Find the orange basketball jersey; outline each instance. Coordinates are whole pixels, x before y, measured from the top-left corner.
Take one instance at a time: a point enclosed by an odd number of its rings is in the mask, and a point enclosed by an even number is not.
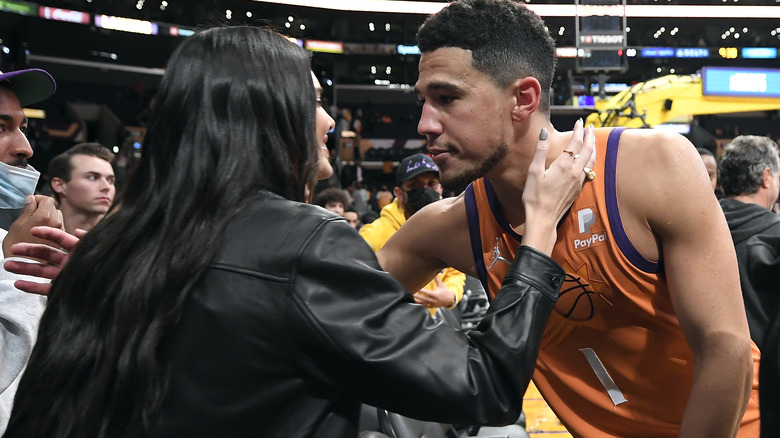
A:
[[[559,225],[553,257],[567,271],[567,277],[544,334],[533,380],[552,409],[574,436],[597,437],[676,437],[691,387],[693,372],[693,354],[680,328],[663,274],[663,266],[642,257],[627,238],[621,222],[616,196],[615,169],[620,136],[624,128],[599,128],[597,134],[596,179],[586,183],[580,195]],[[492,297],[498,290],[521,239],[507,223],[488,180],[479,179],[467,188],[465,197],[473,255],[481,280]],[[759,435],[758,387],[758,348],[753,344],[754,367],[753,391],[739,437]]]

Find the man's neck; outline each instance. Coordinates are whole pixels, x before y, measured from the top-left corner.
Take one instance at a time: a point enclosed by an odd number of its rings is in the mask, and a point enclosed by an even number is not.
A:
[[[516,143],[511,146],[508,154],[486,177],[490,182],[493,188],[500,207],[509,224],[521,235],[525,219],[525,211],[522,196],[527,178],[528,170],[534,155],[540,130],[543,126],[548,130],[550,137],[550,147],[546,162],[546,168],[558,157],[570,138],[571,133],[560,133],[554,130],[551,124],[545,121],[544,123],[536,124]]]
[[[734,196],[728,197],[730,198],[739,201],[743,203],[751,204],[755,204],[760,206],[768,210],[772,210],[771,209],[773,202],[768,202],[767,197],[762,195],[760,189],[758,193]]]

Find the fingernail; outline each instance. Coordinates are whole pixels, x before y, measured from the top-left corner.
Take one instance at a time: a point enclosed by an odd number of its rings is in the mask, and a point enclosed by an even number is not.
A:
[[[27,195],[25,199],[25,204],[28,205],[33,203],[34,201],[34,196],[32,195]]]
[[[584,123],[584,122],[582,118],[579,118],[577,121],[577,122],[581,127]]]
[[[542,128],[540,134],[539,139],[543,141],[547,139],[548,135],[548,132],[546,128]]]

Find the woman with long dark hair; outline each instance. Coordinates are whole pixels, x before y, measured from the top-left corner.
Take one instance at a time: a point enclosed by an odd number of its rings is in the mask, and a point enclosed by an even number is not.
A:
[[[213,437],[217,436],[332,437],[356,436],[360,401],[411,416],[458,423],[509,423],[517,418],[525,389],[532,372],[541,335],[564,273],[548,256],[550,233],[583,183],[583,166],[557,161],[545,171],[546,135],[542,135],[527,187],[528,232],[503,288],[481,326],[468,336],[435,323],[409,293],[380,268],[372,251],[342,218],[304,202],[305,187],[316,177],[320,147],[332,122],[318,106],[307,52],[272,31],[250,27],[230,27],[205,30],[185,40],[172,56],[163,79],[139,165],[120,201],[122,207],[89,232],[69,254],[69,261],[54,282],[35,348],[19,388],[6,437]],[[593,136],[580,128],[569,146],[593,161]]]

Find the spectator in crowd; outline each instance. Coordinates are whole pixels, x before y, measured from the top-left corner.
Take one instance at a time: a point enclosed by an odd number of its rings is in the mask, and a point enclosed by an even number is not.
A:
[[[315,194],[312,203],[322,207],[339,215],[342,216],[346,208],[350,206],[350,198],[348,193],[346,190],[330,187]]]
[[[341,217],[303,202],[306,185],[316,178],[318,136],[329,128],[317,118],[309,53],[280,35],[257,27],[239,26],[207,29],[184,40],[167,63],[138,168],[121,199],[122,208],[99,223],[76,245],[69,233],[52,228],[34,229],[70,252],[33,244],[16,244],[14,250],[48,261],[36,272],[51,276],[67,261],[53,285],[35,349],[23,376],[5,437],[211,437],[215,436],[356,437],[360,402],[424,419],[464,423],[510,423],[518,417],[522,395],[533,370],[542,331],[563,281],[563,270],[548,258],[557,224],[583,185],[584,167],[595,163],[593,136],[578,137],[567,146],[585,158],[574,164],[562,158],[544,167],[549,144],[542,130],[526,180],[527,229],[517,255],[483,322],[468,334],[434,323],[401,285],[381,269],[372,251]],[[344,243],[335,252],[331,242]]]
[[[359,215],[355,209],[348,207],[342,215],[350,226],[356,229],[360,229],[362,225],[360,221]]]
[[[28,120],[23,111],[23,107],[43,100],[53,94],[56,88],[53,78],[45,70],[35,69],[27,69],[4,73],[0,72],[0,102],[2,111],[0,121],[1,132],[0,143],[0,165],[2,169],[0,175],[5,180],[1,187],[0,198],[0,229],[8,230],[11,224],[16,220],[25,204],[26,195],[33,195],[40,173],[28,165],[28,159],[34,154],[26,135]]]
[[[375,252],[380,250],[391,236],[413,215],[425,206],[440,199],[442,190],[439,180],[439,169],[429,156],[419,153],[405,158],[400,162],[396,176],[396,186],[393,191],[395,199],[381,210],[379,219],[361,227],[360,234]],[[433,317],[439,307],[452,308],[462,299],[466,275],[452,268],[447,267],[414,295],[415,301],[427,307]]]
[[[373,210],[368,210],[360,216],[360,220],[363,226],[364,225],[369,224],[373,222],[377,219],[379,218],[379,213]]]
[[[588,127],[597,136],[597,164],[586,169],[588,181],[563,222],[549,231],[554,257],[568,272],[563,292],[549,320],[533,381],[566,428],[575,436],[729,437],[756,435],[759,428],[758,385],[753,372],[760,354],[750,337],[741,296],[736,258],[726,222],[694,146],[680,134],[651,130]],[[426,21],[416,33],[421,54],[416,92],[423,105],[417,130],[428,138],[428,149],[440,170],[440,179],[446,190],[466,188],[462,196],[444,199],[413,215],[377,254],[382,267],[414,291],[448,265],[480,279],[491,296],[497,291],[522,237],[532,229],[531,216],[520,199],[528,200],[526,167],[537,146],[536,133],[543,128],[550,132],[551,156],[577,165],[587,158],[567,146],[582,135],[582,122],[578,120],[573,133],[555,130],[550,119],[550,90],[555,68],[555,49],[544,21],[521,2],[510,0],[454,0]]]
[[[56,210],[53,199],[46,196],[32,196],[40,174],[26,162],[34,153],[25,134],[28,121],[23,111],[24,107],[48,98],[57,89],[54,80],[46,71],[38,69],[25,69],[0,74],[0,237],[3,241],[4,262],[11,256],[11,244],[21,241],[32,241],[29,231],[35,225],[62,226],[62,215]],[[40,317],[46,307],[46,298],[26,293],[14,287],[17,280],[40,281],[8,272],[0,265],[0,389],[0,435],[2,435],[9,419],[16,390],[36,339]]]
[[[719,200],[722,196],[722,192],[719,190],[718,183],[718,166],[716,158],[714,154],[708,149],[699,147],[697,150],[699,153],[707,171],[713,190],[718,196]]]
[[[375,197],[377,208],[380,211],[386,206],[390,204],[394,200],[394,195],[388,189],[387,184],[382,184],[380,189],[376,191]]]
[[[48,173],[53,194],[62,213],[65,231],[74,235],[76,229],[89,230],[93,227],[105,216],[112,204],[116,192],[114,171],[112,165],[114,154],[105,147],[98,143],[80,143],[51,159],[48,168]]]
[[[768,312],[769,319],[763,344],[759,375],[760,390],[761,432],[761,438],[772,438],[780,436],[780,275],[780,234],[760,234],[749,238],[746,245],[747,251],[747,273],[751,283],[751,287],[761,299]]]
[[[718,170],[718,178],[725,197],[720,202],[730,230],[738,261],[741,287],[748,322],[752,339],[761,350],[770,317],[770,309],[766,308],[752,286],[748,274],[748,240],[753,236],[759,234],[767,234],[780,236],[780,218],[770,210],[780,193],[780,157],[777,143],[767,137],[761,136],[743,135],[735,138],[724,148]]]
[[[370,200],[370,194],[362,182],[357,182],[355,185],[355,189],[352,194],[353,202],[353,206],[358,214],[362,214],[370,209],[369,198]]]

